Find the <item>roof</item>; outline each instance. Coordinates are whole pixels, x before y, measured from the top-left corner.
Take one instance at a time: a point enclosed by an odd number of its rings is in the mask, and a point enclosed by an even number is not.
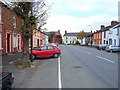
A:
[[[62,36],[77,36],[78,33],[66,33]]]
[[[57,34],[59,32],[55,31],[51,31],[49,32],[43,32],[47,35],[52,34]]]
[[[88,38],[90,36],[94,34],[92,32],[88,32],[87,35]]]
[[[113,27],[113,29],[118,28],[120,27],[120,23],[118,24],[117,25]]]
[[[104,27],[97,32],[101,32],[106,31],[108,30],[114,26],[116,25],[110,25],[105,27]]]

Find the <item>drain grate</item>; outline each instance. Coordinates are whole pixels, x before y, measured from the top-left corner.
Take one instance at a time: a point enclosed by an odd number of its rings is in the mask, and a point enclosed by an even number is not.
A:
[[[75,66],[72,68],[83,68],[80,66]]]

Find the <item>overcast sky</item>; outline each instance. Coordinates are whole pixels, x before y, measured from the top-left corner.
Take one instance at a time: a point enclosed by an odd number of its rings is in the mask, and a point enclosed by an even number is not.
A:
[[[78,32],[82,30],[89,32],[91,30],[93,31],[98,30],[100,29],[100,25],[106,25],[104,26],[110,25],[111,21],[114,20],[118,20],[118,1],[120,0],[45,0],[50,4],[54,3],[50,11],[50,15],[48,19],[47,24],[44,26],[49,29],[47,30],[50,31],[57,31],[59,29],[63,35],[65,30],[67,30],[67,32]]]

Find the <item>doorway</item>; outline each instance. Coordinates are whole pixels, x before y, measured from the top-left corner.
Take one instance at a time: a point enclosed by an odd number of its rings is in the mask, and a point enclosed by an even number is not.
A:
[[[37,39],[37,46],[39,46],[39,39]]]
[[[17,48],[19,52],[20,49],[20,35],[18,35],[18,43],[17,46],[18,44]]]
[[[10,52],[10,33],[7,33],[7,52]]]

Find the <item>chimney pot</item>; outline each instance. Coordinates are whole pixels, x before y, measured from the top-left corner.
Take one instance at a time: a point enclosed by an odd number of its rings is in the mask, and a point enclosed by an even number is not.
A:
[[[105,25],[101,25],[101,29],[105,27]]]

